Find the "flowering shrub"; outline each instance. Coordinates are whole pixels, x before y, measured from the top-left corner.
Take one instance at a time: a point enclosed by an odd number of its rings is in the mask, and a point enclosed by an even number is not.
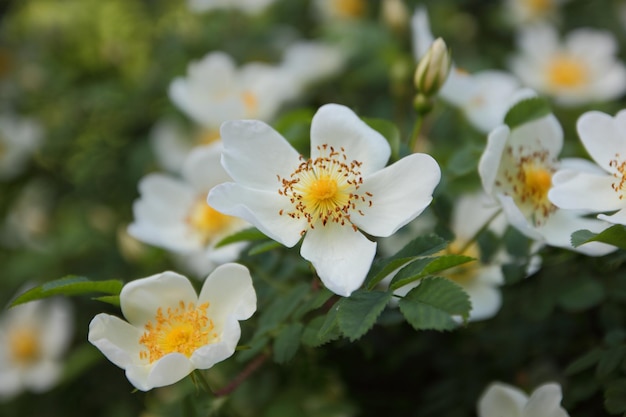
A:
[[[7,308],[0,313],[0,415],[5,416],[409,416],[484,417],[625,415],[626,406],[626,223],[624,219],[626,176],[626,6],[611,0],[503,0],[499,1],[359,0],[26,0],[0,4],[0,299]]]

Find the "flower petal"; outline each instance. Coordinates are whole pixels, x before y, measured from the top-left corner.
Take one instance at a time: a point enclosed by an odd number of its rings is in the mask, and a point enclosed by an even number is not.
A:
[[[36,393],[41,393],[53,388],[62,375],[62,367],[60,363],[47,359],[43,359],[30,368],[26,369],[22,376],[24,386]]]
[[[216,185],[232,180],[222,166],[220,161],[223,148],[221,141],[208,145],[200,146],[193,149],[184,161],[182,169],[182,174],[186,181],[199,193],[206,193]]]
[[[496,382],[491,384],[482,395],[477,405],[478,417],[491,417],[495,416],[522,417],[522,411],[527,401],[527,396],[519,389],[509,385]]]
[[[560,171],[555,174],[554,185],[548,193],[549,200],[557,206],[564,209],[579,209],[595,211],[612,211],[624,207],[624,201],[619,199],[620,194],[613,190],[612,185],[616,180],[613,176],[607,175],[597,175],[584,172],[580,172],[573,174],[569,171]],[[564,179],[565,175],[569,178]]]
[[[196,350],[193,354],[190,359],[193,365],[197,369],[207,369],[224,360],[233,355],[240,338],[241,332],[239,324],[237,320],[234,316],[230,315],[223,320],[220,338],[219,342],[203,346]]]
[[[120,300],[122,312],[130,324],[141,327],[149,321],[154,320],[156,312],[160,308],[166,311],[168,307],[178,308],[180,301],[197,303],[197,295],[189,279],[172,271],[167,271],[159,274],[129,282],[123,288],[120,294]]]
[[[611,215],[607,215],[601,214],[598,215],[598,219],[599,219],[615,224],[619,224],[626,225],[626,209],[622,209]]]
[[[288,211],[291,207],[289,200],[278,194],[277,190],[267,191],[249,188],[236,183],[224,183],[213,188],[208,195],[208,204],[222,213],[242,218],[246,220],[272,239],[288,247],[292,247],[300,240],[302,230],[306,229],[307,225],[306,218],[294,219],[286,215],[280,215],[281,210]]]
[[[126,369],[126,375],[133,386],[142,391],[147,391],[153,388],[165,386],[173,384],[181,380],[194,370],[190,361],[185,355],[178,353],[171,353],[164,356],[155,362],[150,366],[132,366]]]
[[[256,304],[257,300],[249,270],[245,266],[234,263],[229,263],[217,267],[207,278],[204,283],[199,296],[199,303],[209,302],[210,306],[208,312],[213,317],[217,313],[217,320],[231,315],[238,320],[244,320],[249,318],[256,310]]]
[[[351,222],[369,234],[382,237],[389,236],[418,216],[432,201],[432,194],[440,179],[441,173],[437,163],[430,155],[417,153],[409,155],[393,164],[365,178],[362,187],[358,190],[362,193],[368,192],[372,194],[373,205],[369,208],[364,202],[359,205],[365,216],[352,215]]]
[[[390,145],[383,136],[364,122],[348,107],[336,104],[326,104],[318,109],[312,120],[311,129],[311,157],[317,157],[317,147],[326,144],[333,146],[336,150],[343,149],[349,161],[355,160],[363,163],[360,167],[361,174],[365,176],[381,169],[386,165],[391,153]]]
[[[235,182],[247,187],[276,192],[280,184],[277,176],[284,178],[289,178],[301,161],[297,152],[279,133],[263,122],[254,120],[236,120],[223,123],[220,131],[224,147],[222,158],[222,163],[227,172]]]
[[[125,369],[135,363],[139,363],[140,358],[139,354],[140,350],[139,340],[142,334],[141,330],[131,325],[118,317],[103,313],[100,313],[94,317],[90,323],[89,328],[88,340],[102,352],[112,363],[121,368]]]
[[[309,230],[304,238],[301,249],[301,255],[312,263],[325,286],[334,293],[344,296],[348,296],[362,284],[369,270],[376,251],[376,243],[369,240],[362,234],[354,231],[351,227],[343,226],[334,223],[330,223],[325,226]]]
[[[626,111],[622,110],[615,118],[598,111],[591,111],[583,114],[577,121],[577,130],[581,141],[593,160],[604,169],[612,173],[618,173],[617,169],[611,166],[611,161],[616,159],[616,153],[623,156],[626,145]]]
[[[531,395],[523,411],[523,417],[530,417],[541,416],[546,417],[568,417],[568,413],[561,407],[562,394],[560,385],[555,383],[548,383],[537,388]]]
[[[478,167],[479,174],[482,182],[483,187],[486,193],[492,195],[502,155],[507,144],[507,141],[510,131],[509,127],[505,125],[501,125],[491,131],[488,137],[486,148],[481,156]]]
[[[59,299],[52,299],[46,307],[45,314],[39,320],[42,324],[41,330],[42,343],[45,347],[47,356],[53,358],[59,358],[69,345],[73,335],[74,330],[71,304],[65,299],[61,298]]]

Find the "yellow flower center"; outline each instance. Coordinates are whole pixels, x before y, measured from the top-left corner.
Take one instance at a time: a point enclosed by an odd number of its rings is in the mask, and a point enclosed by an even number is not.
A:
[[[41,352],[41,348],[40,339],[36,329],[28,326],[25,326],[11,330],[8,335],[8,342],[10,355],[16,363],[23,365],[27,365],[31,364],[39,359]]]
[[[191,227],[199,233],[206,244],[211,238],[225,231],[233,222],[234,218],[231,216],[223,214],[209,206],[204,197],[200,197],[192,207],[187,218],[187,220]]]
[[[554,168],[556,161],[549,159],[548,151],[536,151],[530,154],[513,158],[513,150],[509,146],[505,152],[509,158],[501,163],[502,174],[496,184],[504,194],[511,196],[515,201],[519,209],[537,225],[542,224],[557,208],[548,200],[548,192],[552,185],[552,176],[556,169]]]
[[[168,308],[165,315],[162,309],[158,307],[153,324],[151,320],[144,326],[145,330],[138,342],[146,348],[139,353],[140,359],[147,360],[151,363],[170,353],[180,353],[190,358],[194,351],[201,347],[216,341],[219,336],[214,331],[215,326],[212,320],[208,318],[207,311],[210,303],[203,303],[196,308],[194,303],[186,304],[180,300],[178,308]]]
[[[555,89],[570,88],[575,88],[586,84],[588,80],[588,70],[584,62],[577,58],[565,55],[560,55],[553,58],[549,64],[547,70],[548,81],[550,86]]]
[[[480,254],[478,244],[474,242],[466,247],[465,243],[455,239],[443,252],[446,254],[462,255],[471,257],[477,259],[441,272],[443,276],[461,285],[469,283],[477,277],[478,269],[478,261]]]
[[[280,195],[289,199],[294,209],[290,211],[280,210],[279,215],[287,215],[295,219],[306,218],[311,229],[318,224],[325,226],[328,222],[332,222],[343,225],[350,224],[356,232],[357,227],[351,224],[350,218],[353,213],[364,215],[363,209],[372,205],[372,194],[368,192],[362,193],[359,190],[362,180],[359,168],[361,163],[355,160],[348,163],[344,149],[337,151],[331,146],[325,144],[317,148],[321,156],[302,162],[295,171],[291,174],[289,179],[278,176],[281,187],[278,191]]]
[[[609,166],[615,169],[617,172],[613,174],[617,181],[611,184],[612,189],[619,194],[619,198],[621,201],[624,197],[623,189],[626,184],[626,161],[621,160],[619,153],[617,153],[615,158],[609,162]]]
[[[248,117],[252,117],[257,114],[258,108],[258,99],[255,94],[249,91],[244,91],[241,95],[242,100]]]
[[[364,0],[333,0],[333,3],[338,14],[343,17],[359,17],[365,15],[365,10],[366,4]]]
[[[528,9],[530,13],[534,16],[539,16],[547,13],[552,7],[552,0],[523,0]]]
[[[219,129],[207,129],[202,131],[197,140],[198,144],[202,145],[206,145],[211,144],[215,142],[220,139],[220,134]]]

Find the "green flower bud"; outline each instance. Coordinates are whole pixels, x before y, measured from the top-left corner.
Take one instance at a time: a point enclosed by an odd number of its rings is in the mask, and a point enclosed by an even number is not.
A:
[[[419,62],[416,70],[414,79],[415,85],[419,93],[428,97],[435,95],[443,85],[447,78],[451,65],[451,56],[450,52],[442,38],[437,38],[431,45]]]

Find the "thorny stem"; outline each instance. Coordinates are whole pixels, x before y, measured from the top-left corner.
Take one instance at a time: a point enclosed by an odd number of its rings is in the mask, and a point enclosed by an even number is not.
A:
[[[220,397],[228,395],[238,388],[241,383],[242,383],[256,371],[269,357],[269,355],[265,353],[262,353],[249,363],[244,370],[237,375],[229,384],[222,388],[214,392],[215,397]]]

